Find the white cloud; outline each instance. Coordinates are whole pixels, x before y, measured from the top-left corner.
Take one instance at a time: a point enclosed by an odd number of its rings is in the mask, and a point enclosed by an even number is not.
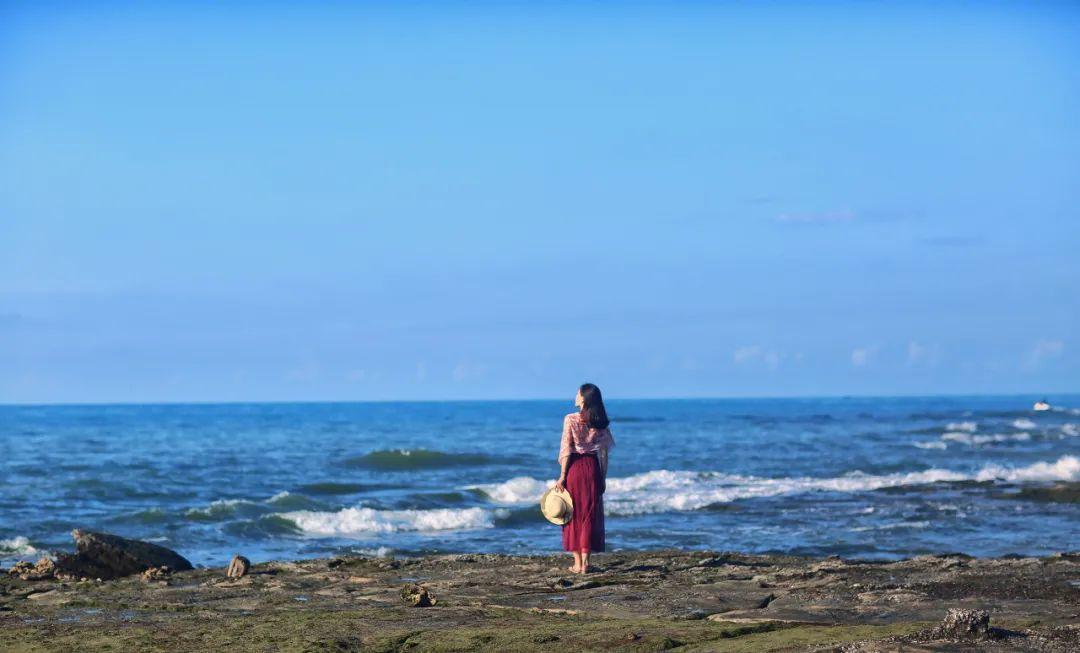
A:
[[[737,348],[733,353],[733,360],[736,365],[746,365],[760,362],[766,367],[771,370],[777,369],[780,365],[785,355],[772,349],[767,349],[759,345],[750,345]]]
[[[856,367],[863,367],[872,362],[876,355],[878,348],[877,346],[868,346],[864,347],[856,348],[851,352],[851,364]]]
[[[762,348],[757,345],[738,347],[733,354],[733,359],[736,364],[741,364],[755,360],[761,355]]]
[[[907,361],[908,365],[920,365],[935,366],[939,362],[941,355],[941,348],[937,345],[926,345],[916,341],[909,341],[907,349]]]
[[[1060,357],[1064,351],[1065,344],[1062,340],[1054,339],[1042,339],[1036,343],[1030,352],[1027,361],[1029,366],[1034,367],[1049,359]]]

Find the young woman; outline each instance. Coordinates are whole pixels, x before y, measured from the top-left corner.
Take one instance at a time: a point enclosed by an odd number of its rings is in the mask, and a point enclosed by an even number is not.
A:
[[[573,504],[572,520],[563,526],[563,548],[573,553],[575,563],[568,569],[576,573],[587,573],[590,553],[605,550],[604,514],[602,496],[604,492],[609,450],[614,446],[614,439],[608,427],[609,423],[599,387],[587,382],[580,387],[574,402],[580,411],[565,415],[559,458],[561,473],[555,487],[560,491],[564,489],[570,494]]]

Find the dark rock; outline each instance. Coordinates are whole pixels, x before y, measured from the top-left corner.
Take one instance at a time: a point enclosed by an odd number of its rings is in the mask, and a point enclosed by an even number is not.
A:
[[[776,598],[776,594],[771,593],[760,600],[755,606],[758,609],[762,609],[767,608]]]
[[[107,534],[76,529],[72,534],[76,544],[76,554],[64,554],[58,557],[56,567],[65,574],[82,578],[111,579],[140,573],[154,567],[168,567],[176,572],[194,569],[189,561],[170,549],[154,544]]]
[[[230,578],[238,578],[242,577],[248,573],[251,565],[250,561],[245,557],[237,554],[232,559],[227,569],[227,576]]]
[[[152,567],[143,571],[141,577],[144,582],[163,581],[167,582],[171,578],[172,570],[169,566],[161,566],[159,567]]]
[[[430,593],[426,587],[414,584],[407,584],[402,589],[401,594],[402,598],[406,603],[415,607],[429,607],[433,606],[437,603],[437,599]]]
[[[932,630],[932,634],[935,638],[944,639],[988,639],[991,635],[991,630],[989,626],[989,613],[984,610],[953,609],[949,610],[941,624]]]

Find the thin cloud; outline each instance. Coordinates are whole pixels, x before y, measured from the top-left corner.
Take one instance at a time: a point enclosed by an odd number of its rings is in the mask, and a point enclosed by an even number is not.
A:
[[[915,341],[909,341],[907,349],[907,364],[911,366],[922,365],[934,367],[939,362],[941,355],[941,350],[939,346],[935,345],[928,345]]]
[[[871,223],[892,222],[909,219],[917,216],[917,212],[886,209],[865,208],[860,210],[850,209],[843,209],[823,211],[791,212],[783,212],[776,216],[775,221],[782,224],[797,225],[820,225],[854,223]]]
[[[1028,354],[1026,362],[1029,367],[1036,367],[1049,360],[1060,357],[1063,353],[1065,348],[1065,344],[1062,340],[1056,339],[1042,339],[1035,344]]]
[[[777,222],[784,224],[830,224],[852,222],[858,219],[858,215],[854,211],[846,210],[839,211],[814,212],[796,213],[781,213],[776,217]]]
[[[736,365],[744,365],[760,363],[771,370],[778,369],[785,355],[777,351],[765,348],[759,345],[750,345],[737,348],[733,353],[733,360]]]
[[[976,246],[984,242],[984,238],[965,236],[936,236],[932,237],[927,237],[919,238],[918,241],[922,244],[935,247],[954,248],[964,248]]]
[[[867,346],[853,349],[851,353],[851,364],[855,367],[864,367],[873,362],[878,350],[878,346]]]

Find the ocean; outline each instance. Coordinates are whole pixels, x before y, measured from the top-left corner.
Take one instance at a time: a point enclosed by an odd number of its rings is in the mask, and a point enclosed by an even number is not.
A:
[[[560,529],[542,520],[536,502],[558,473],[556,458],[562,419],[574,406],[564,401],[499,401],[491,402],[194,404],[70,406],[0,406],[0,562],[32,558],[51,550],[70,550],[72,528],[96,529],[167,545],[199,565],[222,566],[237,552],[259,561],[348,554],[417,555],[434,552],[538,553],[560,551]],[[890,559],[944,551],[991,556],[1076,550],[1080,544],[1080,504],[1048,501],[1036,490],[1058,481],[1080,482],[1080,396],[1051,396],[1051,411],[1032,411],[1033,397],[609,400],[615,438],[605,499],[608,549],[706,549]]]

